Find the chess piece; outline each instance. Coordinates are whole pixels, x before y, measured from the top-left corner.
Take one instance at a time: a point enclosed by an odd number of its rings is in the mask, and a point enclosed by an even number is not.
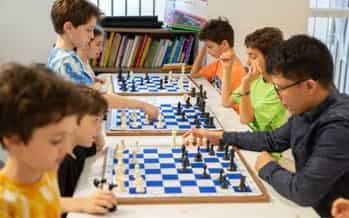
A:
[[[164,84],[166,84],[170,81],[168,81],[168,76],[166,74],[164,77]]]
[[[196,94],[196,90],[195,87],[192,87],[191,90],[191,94],[190,92],[191,97],[193,97],[194,98]]]
[[[209,178],[209,174],[207,172],[207,166],[205,163],[203,167],[203,172],[202,177],[205,178]]]
[[[224,173],[224,169],[222,168],[221,167],[219,175],[219,180],[221,184],[222,182]]]
[[[119,82],[120,81],[122,80],[122,71],[120,68],[118,72],[118,78],[117,76]]]
[[[184,157],[186,150],[186,146],[183,144],[181,147],[181,152],[182,156],[181,158],[183,161]]]
[[[187,96],[186,101],[185,107],[188,108],[192,106],[191,102],[190,101],[190,97],[188,97]]]
[[[122,192],[127,192],[124,182],[124,180],[123,176],[121,177],[117,180],[117,192],[124,193]]]
[[[136,193],[144,193],[145,191],[144,182],[142,178],[141,177],[137,177],[135,181]]]
[[[158,118],[157,128],[164,128],[163,123],[163,118],[161,113],[159,113]]]
[[[212,116],[209,117],[208,126],[210,128],[215,128],[214,119],[214,117]]]
[[[198,116],[197,116],[194,121],[196,129],[197,128],[201,128],[201,122]]]
[[[96,177],[93,181],[93,185],[97,188],[99,188],[100,184],[100,180],[97,178]]]
[[[199,96],[202,97],[203,97],[203,86],[201,83],[199,86]]]
[[[237,170],[234,162],[235,152],[233,148],[232,148],[230,152],[230,161],[229,166],[227,170],[230,171],[235,171]]]
[[[224,175],[222,176],[221,187],[223,189],[227,189],[228,187],[228,185],[226,175]]]
[[[168,77],[170,83],[173,79],[173,72],[171,71],[169,71],[169,74]]]
[[[218,147],[217,151],[218,150],[220,152],[224,151],[225,146],[223,141],[221,140],[219,140]]]
[[[131,71],[129,71],[129,77],[132,81],[134,78],[134,73],[131,69]]]
[[[200,146],[199,148],[198,146],[197,151],[195,158],[195,161],[198,162],[202,162],[202,155],[200,151]]]
[[[183,160],[182,159],[182,164],[183,170],[186,170],[189,165],[190,167],[190,162],[187,154],[185,154]]]
[[[186,121],[185,112],[186,111],[182,111],[181,116],[182,114],[181,119],[181,121]]]
[[[176,147],[177,146],[176,141],[176,130],[172,130],[172,140],[171,147]]]
[[[150,123],[149,119],[149,115],[147,114],[145,114],[144,123],[143,121],[144,125],[149,125]]]
[[[203,93],[203,97],[204,99],[208,99],[207,94],[207,92],[205,90]]]
[[[160,79],[159,84],[159,89],[164,89],[163,84],[163,79]]]
[[[144,81],[143,77],[140,77],[140,85],[143,86],[144,85]]]
[[[148,74],[149,73],[145,73],[145,77],[146,83],[150,83],[150,78]]]
[[[241,175],[240,180],[239,191],[242,192],[247,192],[246,180],[246,176]]]
[[[223,160],[228,161],[229,159],[228,153],[229,149],[229,147],[226,143],[224,150],[224,153]]]
[[[133,117],[132,120],[132,128],[138,128],[137,118],[135,117]]]
[[[131,91],[131,92],[135,92],[136,90],[135,80],[132,80]]]
[[[136,141],[135,144],[135,149],[138,154],[140,151],[140,146],[138,141]]]
[[[177,110],[176,115],[178,115],[178,116],[182,114],[181,106],[181,102],[178,102],[177,105]]]
[[[184,76],[185,70],[185,64],[182,64],[181,67],[181,72]]]
[[[199,107],[201,102],[201,98],[202,97],[198,96],[196,98],[196,104],[194,104],[198,107]]]
[[[210,141],[206,139],[206,152],[208,152],[209,154],[210,150]]]
[[[121,130],[125,130],[127,127],[127,122],[126,117],[121,117],[121,127],[120,125]]]
[[[210,156],[214,156],[215,155],[214,146],[212,143],[210,149],[209,154]]]

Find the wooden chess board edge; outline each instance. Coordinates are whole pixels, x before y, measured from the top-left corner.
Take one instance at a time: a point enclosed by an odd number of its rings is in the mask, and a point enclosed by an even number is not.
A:
[[[201,203],[262,203],[269,202],[269,196],[264,194],[257,196],[204,196],[196,197],[192,196],[178,197],[159,197],[145,198],[137,197],[133,198],[129,197],[125,198],[120,198],[122,197],[117,198],[119,204],[178,204]]]
[[[242,162],[246,168],[251,177],[255,183],[262,193],[263,198],[267,199],[266,200],[266,202],[268,202],[270,201],[270,197],[265,187],[261,181],[257,176],[253,170],[251,168],[247,162],[244,157],[241,153],[239,149],[235,148],[235,150],[239,157]]]
[[[139,129],[141,130],[129,130],[121,131],[115,130],[117,131],[110,130],[106,131],[106,135],[109,136],[171,136],[172,134],[172,130],[145,130]],[[176,134],[178,135],[182,135],[188,131],[189,131],[189,129],[187,130],[176,130]],[[223,130],[224,129],[215,129],[211,131],[219,132]]]
[[[148,92],[144,93],[136,92],[113,92],[116,94],[122,96],[181,96],[185,94],[189,95],[191,93],[189,92],[174,92],[172,93],[168,92],[162,93],[164,92]],[[115,91],[114,89],[113,91]]]

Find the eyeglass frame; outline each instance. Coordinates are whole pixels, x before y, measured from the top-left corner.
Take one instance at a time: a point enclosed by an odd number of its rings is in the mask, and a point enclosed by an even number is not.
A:
[[[273,87],[275,91],[278,95],[280,95],[280,91],[281,92],[292,87],[302,83],[303,82],[307,81],[308,80],[310,79],[303,79],[298,81],[297,81],[288,85],[284,87],[278,87],[274,84],[273,83]]]

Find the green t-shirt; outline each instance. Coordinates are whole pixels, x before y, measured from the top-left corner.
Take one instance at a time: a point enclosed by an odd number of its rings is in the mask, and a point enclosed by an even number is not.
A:
[[[252,82],[250,88],[250,95],[251,103],[253,108],[254,116],[254,121],[253,121],[247,125],[254,131],[267,131],[275,129],[279,127],[284,124],[287,118],[287,111],[279,99],[272,85],[264,82],[262,75],[260,77]],[[240,97],[238,95],[240,92],[240,87],[233,92],[232,97],[234,103],[239,105],[240,101]]]

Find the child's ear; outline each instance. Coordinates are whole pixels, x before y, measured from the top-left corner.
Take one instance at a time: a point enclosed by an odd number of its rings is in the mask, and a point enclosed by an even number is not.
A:
[[[68,21],[64,23],[63,28],[64,32],[71,32],[71,30],[72,30],[74,26],[73,25],[70,21]]]
[[[23,145],[23,142],[18,135],[12,135],[14,136],[3,137],[3,144],[6,148],[7,150],[11,150],[12,148],[17,147]]]
[[[225,49],[229,49],[230,47],[230,46],[227,40],[224,40],[223,39],[222,44],[224,48]]]

